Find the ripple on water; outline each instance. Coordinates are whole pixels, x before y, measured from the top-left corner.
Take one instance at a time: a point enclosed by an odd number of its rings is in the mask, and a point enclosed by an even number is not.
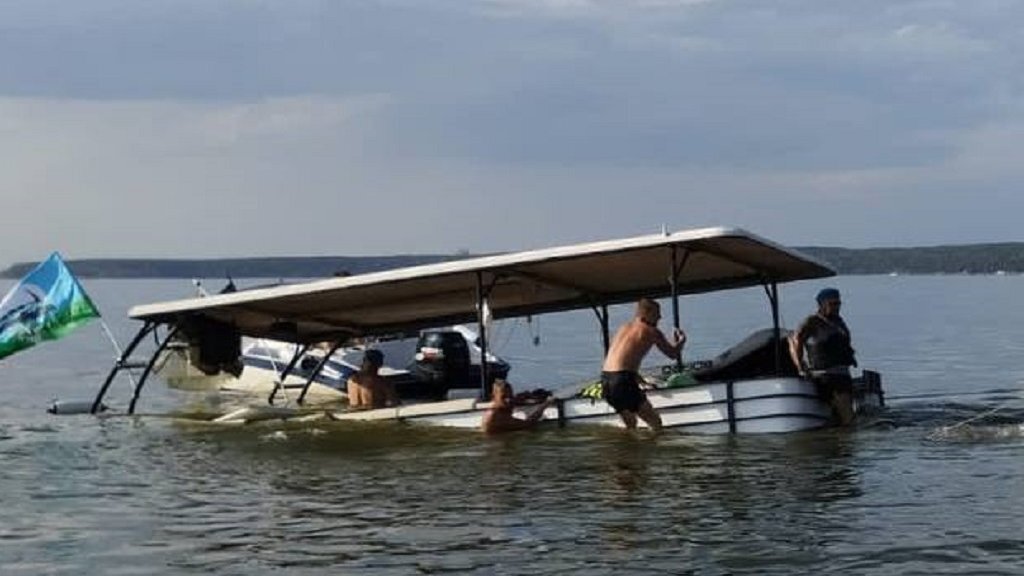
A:
[[[168,421],[143,425],[113,421],[79,430],[59,426],[45,433],[17,431],[21,439],[0,451],[22,465],[0,469],[0,477],[14,497],[0,513],[0,555],[13,564],[52,574],[83,566],[134,573],[218,572],[231,574],[320,573],[327,569],[356,574],[461,573],[623,573],[672,573],[692,569],[703,574],[786,573],[844,569],[848,573],[979,568],[986,561],[997,572],[1022,553],[1015,541],[995,537],[1018,523],[1021,504],[1004,487],[1020,475],[1013,443],[928,442],[929,432],[979,410],[964,404],[951,411],[916,405],[892,410],[895,428],[750,437],[633,436],[618,430],[574,429],[494,437],[410,427],[272,423],[229,429],[183,426]],[[935,462],[942,462],[943,477],[934,476]]]

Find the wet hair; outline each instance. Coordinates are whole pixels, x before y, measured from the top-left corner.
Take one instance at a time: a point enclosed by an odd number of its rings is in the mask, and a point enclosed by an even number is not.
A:
[[[380,350],[372,349],[367,349],[364,354],[364,361],[368,362],[374,366],[379,367],[383,365],[384,361],[384,354]]]
[[[499,393],[504,394],[506,387],[511,397],[512,387],[506,380],[498,378],[493,381],[492,386],[492,397],[496,397]]]
[[[660,314],[660,305],[655,301],[648,298],[641,298],[638,302],[636,312],[637,317],[645,318],[652,312]]]
[[[821,305],[825,302],[831,300],[836,300],[840,299],[840,293],[838,289],[829,287],[830,288],[825,288],[819,291],[816,297],[816,300],[819,305]]]

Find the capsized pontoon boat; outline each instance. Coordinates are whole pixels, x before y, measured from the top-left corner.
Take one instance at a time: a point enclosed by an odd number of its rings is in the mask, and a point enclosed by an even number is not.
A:
[[[829,409],[810,383],[792,374],[779,321],[778,284],[835,275],[834,270],[816,260],[738,228],[707,228],[468,259],[370,274],[133,307],[128,315],[145,323],[107,377],[93,404],[98,408],[114,376],[131,363],[127,360],[141,340],[161,326],[169,327],[160,348],[179,332],[199,343],[208,365],[228,367],[238,360],[241,336],[269,338],[307,345],[328,341],[334,349],[358,338],[398,333],[476,320],[482,328],[488,315],[496,319],[586,308],[596,313],[605,350],[609,342],[608,307],[646,297],[671,299],[674,325],[678,326],[680,296],[762,285],[771,308],[772,328],[764,348],[769,354],[745,371],[694,374],[689,386],[668,387],[647,392],[652,404],[661,412],[665,427],[700,432],[780,432],[815,428],[828,424]],[[401,419],[445,426],[477,428],[488,405],[487,368],[483,369],[479,397],[355,412],[332,412],[331,417],[341,420]],[[565,398],[544,414],[551,422],[622,425],[610,407],[598,399]],[[859,411],[883,403],[878,375],[867,371],[854,382]],[[127,412],[132,413],[153,362],[152,358],[134,390]],[[487,337],[481,337],[481,350],[487,351]],[[295,355],[285,373],[290,372],[299,357]],[[251,418],[241,413],[235,421]]]

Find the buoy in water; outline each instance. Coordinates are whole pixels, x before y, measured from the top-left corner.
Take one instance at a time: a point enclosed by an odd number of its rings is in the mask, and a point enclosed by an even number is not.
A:
[[[47,410],[48,413],[56,415],[90,414],[92,411],[93,400],[54,400]],[[108,407],[101,403],[96,413],[107,411]]]

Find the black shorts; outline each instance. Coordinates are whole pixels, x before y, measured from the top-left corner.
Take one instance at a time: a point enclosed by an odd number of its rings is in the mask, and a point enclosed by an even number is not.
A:
[[[602,384],[602,397],[618,412],[627,411],[635,413],[646,400],[646,396],[639,386],[639,375],[631,371],[618,371],[616,372],[602,372],[601,378]]]
[[[852,394],[853,384],[851,376],[847,374],[822,374],[814,377],[813,381],[816,385],[819,395],[827,400],[831,400],[836,394]]]

